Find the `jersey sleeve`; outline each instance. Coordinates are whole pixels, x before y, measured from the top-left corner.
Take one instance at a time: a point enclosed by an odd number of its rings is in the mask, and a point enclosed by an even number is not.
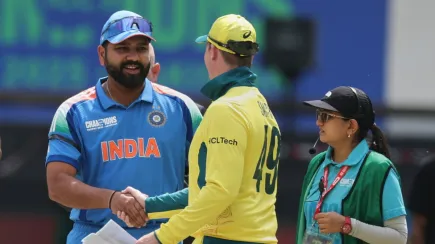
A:
[[[389,174],[386,179],[383,191],[382,202],[383,202],[382,207],[384,221],[401,216],[406,215],[406,212],[404,202],[400,185],[397,174],[394,170],[390,170]]]
[[[80,142],[76,128],[74,115],[71,110],[71,106],[65,102],[58,108],[53,118],[48,136],[49,138],[49,142],[47,154],[46,159],[46,165],[51,162],[63,162],[71,165],[79,170],[80,166],[79,163],[79,159],[81,155],[80,150]]]
[[[178,214],[174,216],[155,233],[158,239],[163,243],[176,243],[184,239],[195,232],[208,223],[214,220],[234,201],[240,189],[243,175],[244,165],[244,157],[247,144],[247,132],[248,128],[245,121],[236,110],[227,104],[214,102],[207,112],[202,126],[206,126],[205,130],[207,140],[202,143],[203,151],[205,154],[204,161],[198,161],[199,167],[203,169],[206,173],[200,173],[198,183],[201,189],[197,197],[183,210]]]
[[[175,214],[180,212],[180,210],[186,207],[188,203],[188,188],[172,193],[169,193],[158,196],[152,197],[147,198],[145,202],[146,210],[147,214],[150,219],[166,218],[170,218]]]
[[[186,167],[188,167],[188,154],[191,142],[193,138],[193,136],[197,129],[203,118],[202,114],[198,106],[197,105],[191,98],[184,94],[180,93],[177,92],[177,96],[183,101],[186,107],[184,110],[184,117],[187,128],[186,143]]]
[[[195,103],[189,98],[186,103],[190,113],[190,117],[192,122],[192,130],[193,134],[195,133],[201,122],[203,118],[201,111],[197,104]]]
[[[185,121],[190,125],[193,135],[195,133],[197,129],[203,118],[202,114],[198,105],[188,96],[184,94],[177,92],[176,93],[176,94],[185,104],[188,110],[189,114],[186,115],[186,119],[189,119],[189,121]]]
[[[410,191],[408,202],[408,206],[409,210],[415,213],[422,215],[428,216],[432,210],[433,206],[433,202],[431,200],[431,196],[430,192],[434,192],[433,180],[435,176],[435,156],[431,156],[424,159],[423,164],[414,178]]]

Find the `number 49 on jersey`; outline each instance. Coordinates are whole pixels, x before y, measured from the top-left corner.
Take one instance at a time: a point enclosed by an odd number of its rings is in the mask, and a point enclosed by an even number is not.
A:
[[[270,140],[268,140],[268,135],[270,129],[268,125],[264,125],[265,134],[264,141],[262,149],[259,160],[257,164],[255,172],[253,177],[256,181],[256,188],[257,192],[260,192],[261,182],[263,179],[263,170],[265,166],[270,172],[265,173],[265,188],[264,190],[266,194],[270,195],[274,193],[277,184],[278,170],[280,152],[281,142],[281,136],[278,128],[274,126],[271,129],[270,135]]]

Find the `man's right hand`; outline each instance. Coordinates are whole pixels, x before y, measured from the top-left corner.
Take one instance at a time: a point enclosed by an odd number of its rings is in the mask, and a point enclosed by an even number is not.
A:
[[[141,206],[144,210],[144,212],[146,212],[145,203],[145,201],[148,197],[148,195],[144,194],[138,190],[132,187],[127,187],[126,189],[122,191],[122,194],[127,194],[132,196],[139,202]],[[127,226],[131,227],[135,227],[134,226],[131,215],[123,211],[117,211],[117,216],[127,224]]]
[[[125,212],[129,217],[129,221],[131,225],[138,228],[143,227],[146,223],[148,219],[144,209],[144,200],[141,204],[132,194],[117,192],[113,196],[111,202],[111,209],[112,213],[116,214],[119,212]]]
[[[129,186],[124,191],[123,189],[122,193],[127,194],[131,194],[141,205],[144,210],[145,208],[145,212],[146,212],[145,203],[145,201],[148,197],[149,196],[145,194],[138,190],[134,188]]]

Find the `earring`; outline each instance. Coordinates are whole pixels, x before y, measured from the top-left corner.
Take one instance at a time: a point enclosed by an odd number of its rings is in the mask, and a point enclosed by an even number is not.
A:
[[[348,134],[348,138],[352,137],[350,136],[352,135]]]

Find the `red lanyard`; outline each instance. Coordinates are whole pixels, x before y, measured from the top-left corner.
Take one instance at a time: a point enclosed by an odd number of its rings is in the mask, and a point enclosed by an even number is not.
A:
[[[344,176],[347,172],[349,168],[349,166],[343,166],[332,183],[329,189],[326,189],[327,187],[329,171],[329,169],[327,166],[324,169],[323,182],[323,187],[325,188],[322,193],[320,198],[316,206],[315,212],[314,216],[321,212],[321,207],[326,196],[337,184]]]

